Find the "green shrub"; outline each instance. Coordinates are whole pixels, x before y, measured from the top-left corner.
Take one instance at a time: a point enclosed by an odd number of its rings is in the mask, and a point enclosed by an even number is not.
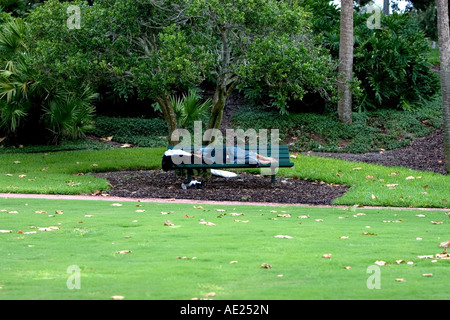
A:
[[[141,147],[163,147],[167,146],[167,134],[168,130],[166,122],[161,118],[146,119],[140,118],[118,118],[102,116],[99,116],[95,119],[94,128],[91,132],[95,135],[101,137],[113,137],[111,140],[122,143],[128,143],[140,146]]]
[[[309,151],[363,153],[371,151],[378,151],[382,148],[386,150],[397,148],[409,144],[413,138],[425,136],[443,125],[440,100],[436,99],[426,104],[414,111],[387,109],[353,113],[353,124],[343,124],[339,122],[333,112],[321,114],[313,113],[292,113],[288,116],[267,108],[244,107],[233,115],[232,122],[235,128],[247,129],[252,128],[258,131],[262,129],[278,129],[282,140],[280,143],[289,143],[291,151]]]
[[[49,70],[45,70],[36,60],[37,55],[26,40],[32,32],[32,27],[24,20],[17,18],[0,25],[0,131],[5,132],[8,143],[41,143],[58,142],[63,138],[75,139],[81,137],[90,126],[94,110],[92,103],[95,97],[90,87],[80,80],[77,86],[72,87],[68,86],[64,78],[59,78]]]
[[[382,16],[381,29],[370,29],[366,26],[370,15],[355,12],[354,33],[354,72],[359,84],[360,89],[355,97],[355,111],[373,110],[380,108],[409,109],[431,98],[440,88],[438,77],[430,69],[429,57],[430,53],[430,45],[413,13],[401,14],[396,13],[386,16]],[[308,6],[313,13],[314,19],[311,27],[321,44],[329,50],[336,61],[339,57],[340,12],[338,6],[327,1],[301,0],[303,4]]]
[[[361,82],[362,95],[358,100],[359,109],[395,108],[407,110],[413,108],[414,104],[427,100],[439,91],[439,77],[430,70],[431,65],[428,61],[428,56],[430,52],[430,44],[419,27],[408,15],[394,14],[387,16],[383,16],[381,29],[371,30],[365,26],[367,15],[359,16],[356,22],[355,64],[354,69],[355,75]]]

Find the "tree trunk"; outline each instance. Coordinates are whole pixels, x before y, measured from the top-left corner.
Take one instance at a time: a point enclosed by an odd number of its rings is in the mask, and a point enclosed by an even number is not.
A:
[[[154,99],[159,103],[164,117],[169,128],[169,145],[175,145],[179,142],[177,141],[173,141],[172,139],[172,135],[174,131],[178,129],[176,115],[169,97],[165,94],[164,94]]]
[[[338,112],[339,120],[343,123],[352,123],[352,94],[350,89],[351,83],[350,83],[353,77],[353,0],[342,0],[341,4],[340,42],[340,48],[339,53],[340,63],[339,67],[338,90],[340,98],[338,105]]]
[[[444,138],[445,160],[445,166],[448,174],[450,174],[450,56],[449,49],[450,45],[448,5],[446,0],[437,0],[438,30],[439,43],[440,61],[440,67],[441,85],[443,109],[444,129]]]
[[[389,15],[390,13],[389,0],[384,0],[383,7],[383,14],[385,15]]]
[[[212,109],[208,125],[208,129],[219,129],[223,117],[223,113],[227,99],[231,94],[237,85],[238,77],[230,71],[231,67],[231,50],[229,47],[228,30],[225,26],[219,25],[220,35],[221,35],[222,45],[220,54],[221,58],[221,65],[219,69],[219,75],[217,81],[215,93],[212,102]],[[204,143],[213,142],[212,132],[208,132],[211,134],[205,134]]]

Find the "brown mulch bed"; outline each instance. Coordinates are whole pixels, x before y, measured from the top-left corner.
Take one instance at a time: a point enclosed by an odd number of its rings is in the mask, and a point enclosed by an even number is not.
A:
[[[96,176],[108,179],[112,187],[108,195],[115,197],[126,197],[139,199],[148,198],[226,201],[253,202],[261,202],[326,205],[332,204],[333,200],[341,196],[348,190],[348,186],[329,184],[318,181],[309,181],[297,179],[277,177],[275,184],[271,184],[270,177],[245,173],[241,173],[235,178],[225,178],[214,176],[197,179],[202,182],[203,189],[182,189],[181,184],[187,181],[182,177],[176,176],[174,172],[165,172],[161,170],[147,170],[145,171],[125,171],[101,173],[95,173]],[[345,159],[345,160],[379,164],[387,166],[401,166],[418,170],[429,171],[445,174],[443,143],[443,130],[438,130],[427,136],[417,139],[408,146],[389,151],[360,154],[330,153],[323,153],[311,152],[312,155]]]
[[[108,179],[112,186],[112,190],[108,194],[115,197],[147,198],[182,199],[223,201],[293,203],[324,205],[331,204],[334,199],[341,196],[349,189],[345,186],[295,179],[289,179],[277,177],[276,182],[272,185],[270,177],[243,173],[234,178],[225,178],[214,176],[198,179],[202,184],[203,189],[182,189],[181,185],[186,182],[185,178],[177,176],[173,171],[167,172],[160,170],[150,170],[146,171],[125,171],[101,173],[97,173],[96,176]]]
[[[443,130],[439,129],[427,136],[415,139],[410,145],[392,150],[380,152],[373,152],[362,154],[327,153],[312,152],[308,154],[324,157],[329,157],[338,158],[350,161],[355,161],[382,165],[387,166],[401,166],[417,170],[434,172],[442,174],[446,174],[444,158],[444,141]]]

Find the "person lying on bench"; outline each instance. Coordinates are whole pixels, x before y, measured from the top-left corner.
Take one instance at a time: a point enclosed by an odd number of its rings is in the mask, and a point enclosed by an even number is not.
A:
[[[220,155],[216,155],[216,148],[212,147],[201,148],[200,150],[194,150],[193,156],[203,160],[207,164],[214,164],[212,163],[221,164],[232,163],[239,164],[243,164],[258,165],[262,164],[279,163],[276,159],[272,157],[264,156],[255,152],[248,150],[235,146],[227,146],[224,148],[217,148],[223,150],[222,158]],[[195,158],[194,161],[195,164]]]

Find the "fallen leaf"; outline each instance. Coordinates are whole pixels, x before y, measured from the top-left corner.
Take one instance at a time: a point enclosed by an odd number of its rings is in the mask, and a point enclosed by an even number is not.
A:
[[[124,298],[124,296],[116,295],[110,297],[112,298],[110,299],[115,300],[123,300]]]
[[[267,269],[271,269],[272,267],[270,264],[264,263],[261,265],[261,268]]]
[[[208,292],[210,293],[207,293],[206,292],[205,297],[212,297],[216,296],[216,293],[212,292]]]
[[[322,255],[322,258],[331,259],[332,258],[332,254],[326,254]]]
[[[242,213],[236,213],[234,212],[229,214],[232,216],[240,216],[245,214]]]
[[[34,212],[36,213],[46,213],[46,211],[37,210],[37,211]]]
[[[389,188],[390,189],[394,189],[397,188],[395,187],[399,185],[397,184],[386,184],[385,186]]]
[[[438,225],[443,223],[443,221],[431,221],[432,224],[434,224]]]
[[[198,259],[196,257],[188,258],[190,257],[182,256],[184,257],[177,256],[176,259],[189,260],[193,260]]]
[[[292,236],[284,235],[276,235],[275,238],[279,238],[292,239],[293,237]]]
[[[174,226],[174,225],[170,220],[166,220],[164,223],[164,226]]]
[[[291,214],[278,214],[277,217],[291,217]]]
[[[387,265],[387,263],[386,262],[381,260],[380,261],[376,260],[374,264],[382,266],[383,265]]]
[[[233,264],[238,263],[238,261],[234,260],[235,261],[231,261],[228,263]]]
[[[0,230],[0,233],[12,233],[12,230]]]
[[[376,196],[373,194],[371,195],[372,199],[376,199]]]
[[[434,258],[434,256],[432,255],[421,255],[423,256],[418,256],[419,259],[423,259]]]
[[[51,226],[47,227],[39,227],[38,230],[41,231],[51,231],[58,230],[61,228],[54,226]]]
[[[212,226],[216,225],[215,224],[211,222],[208,222],[203,219],[201,219],[199,223],[200,224]]]
[[[119,254],[127,254],[133,252],[130,250],[122,250],[115,253]]]
[[[110,206],[122,206],[122,204],[118,203],[114,203]]]
[[[434,275],[431,273],[425,273],[423,274],[422,275],[422,276],[426,277],[430,277]]]
[[[61,210],[57,210],[56,209],[55,214],[63,214],[63,211]]]
[[[413,176],[409,176],[404,179],[406,180],[411,180],[416,178]]]
[[[394,280],[397,282],[405,282],[406,280],[402,278],[398,278]]]

